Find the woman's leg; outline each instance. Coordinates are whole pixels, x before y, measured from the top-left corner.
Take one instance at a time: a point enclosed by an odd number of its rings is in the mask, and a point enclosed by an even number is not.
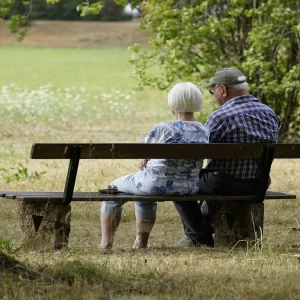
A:
[[[147,247],[149,236],[155,222],[156,218],[157,202],[143,202],[135,201],[136,227],[136,239],[133,246],[135,248],[143,248]],[[105,240],[100,244],[100,248],[104,248],[104,246],[108,246],[108,248],[111,248],[115,232],[118,226],[121,219],[121,215],[122,207],[123,203],[117,202],[110,202],[108,201],[103,203],[105,208],[101,209],[104,222],[101,224],[102,228],[108,228],[105,232]],[[117,186],[118,190],[131,194],[136,195],[149,195],[146,193],[142,192],[137,189],[134,180],[134,174],[130,174],[114,180],[111,184]],[[107,215],[111,216],[109,219]],[[114,219],[111,217],[115,215]]]
[[[101,241],[100,246],[99,244],[100,249],[111,249],[114,241],[115,234],[120,222],[122,213],[122,207],[125,202],[117,201],[103,201],[101,208]],[[118,187],[118,190],[125,192],[126,188],[127,177],[132,175],[126,175],[111,182],[110,185],[114,185]]]
[[[135,203],[136,225],[136,239],[134,243],[133,248],[146,248],[148,243],[148,240],[156,219],[157,203],[155,202],[146,202],[136,201]]]
[[[147,248],[148,240],[156,219],[157,203],[155,202],[135,201],[136,228],[136,238],[132,248]],[[145,196],[150,194],[138,190],[134,181],[134,173],[132,176],[128,176],[126,180],[126,188],[127,188],[126,192],[131,194]]]
[[[105,201],[102,203],[101,210],[101,241],[100,246],[99,244],[100,249],[111,249],[113,244],[115,234],[121,220],[122,208],[123,203],[119,201]]]
[[[136,226],[136,239],[134,243],[133,248],[143,248],[147,247],[149,236],[154,225],[156,219],[157,203],[155,202],[144,202],[136,201],[135,204]],[[120,178],[111,183],[117,186],[119,190],[123,191],[123,192],[135,195],[149,195],[139,190],[138,190],[134,181],[134,174],[130,174],[130,175]]]

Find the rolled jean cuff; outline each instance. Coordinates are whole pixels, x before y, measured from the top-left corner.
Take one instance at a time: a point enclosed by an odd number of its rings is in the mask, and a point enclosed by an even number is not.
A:
[[[137,219],[150,220],[154,220],[156,219],[157,207],[157,202],[135,201],[135,215]]]
[[[101,207],[101,212],[107,215],[112,216],[121,216],[122,212],[122,207],[123,203],[120,201],[103,201]]]
[[[155,220],[156,218],[157,206],[157,202],[135,201],[135,215],[137,219],[150,220]],[[121,216],[122,212],[122,207],[125,202],[117,201],[104,201],[101,206],[101,212],[107,215],[112,216]]]

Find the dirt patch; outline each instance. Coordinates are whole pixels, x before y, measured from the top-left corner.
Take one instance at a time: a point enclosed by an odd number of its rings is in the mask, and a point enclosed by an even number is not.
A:
[[[127,47],[135,43],[139,43],[146,47],[149,35],[146,31],[139,30],[139,22],[135,21],[129,22],[98,22],[76,21],[34,21],[27,27],[28,31],[25,40],[20,43],[16,41],[14,35],[10,33],[7,22],[0,23],[0,46],[23,46],[46,47],[80,47],[87,48],[110,47]]]

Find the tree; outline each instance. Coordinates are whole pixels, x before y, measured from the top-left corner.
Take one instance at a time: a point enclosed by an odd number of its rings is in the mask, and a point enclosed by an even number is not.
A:
[[[177,81],[190,80],[200,85],[214,73],[215,69],[227,66],[233,66],[241,69],[248,78],[250,83],[251,92],[263,102],[272,107],[282,120],[280,139],[300,139],[300,7],[297,0],[200,0],[151,0],[147,1],[131,0],[114,0],[119,4],[123,5],[142,6],[144,16],[141,20],[141,27],[153,33],[149,41],[152,51],[145,51],[137,44],[130,47],[135,53],[131,60],[135,68],[135,75],[141,88],[148,86],[164,90],[168,88]],[[101,0],[90,5],[88,0],[78,7],[82,16],[89,14],[98,13],[103,6]],[[15,0],[0,0],[0,17],[7,8]],[[16,27],[25,20],[21,17],[13,16],[12,20]],[[33,0],[26,2],[30,10]],[[57,2],[61,0],[47,0],[47,2]]]
[[[135,54],[131,60],[135,67],[135,74],[141,88],[150,86],[164,90],[170,87],[175,82],[183,80],[189,80],[201,85],[206,79],[211,77],[216,68],[231,66],[241,69],[250,81],[251,92],[263,102],[273,108],[282,121],[280,132],[280,139],[300,139],[300,22],[300,8],[297,0],[286,0],[282,1],[274,0],[209,0],[205,1],[195,0],[170,0],[164,1],[152,0],[142,5],[145,14],[141,22],[142,29],[149,29],[152,33],[150,43],[152,51],[144,51],[138,44],[131,47]],[[136,6],[137,1],[130,1]],[[128,1],[119,0],[123,4]]]
[[[14,33],[18,41],[22,41],[24,38],[27,30],[23,27],[26,25],[28,18],[32,12],[34,7],[41,7],[47,9],[45,4],[52,5],[59,4],[60,8],[64,7],[64,3],[59,3],[65,1],[61,0],[39,0],[36,4],[34,0],[0,0],[0,23],[3,18],[9,18],[10,20],[9,26],[12,33]],[[109,0],[99,0],[101,1],[93,0],[88,0],[85,2],[81,1],[81,3],[75,5],[76,9],[81,17],[85,17],[89,16],[98,15],[104,7],[103,1],[107,4],[108,8],[110,7]],[[73,10],[73,5],[73,0],[70,6],[70,0],[69,3],[65,4],[65,8]],[[59,7],[55,13],[60,13]]]

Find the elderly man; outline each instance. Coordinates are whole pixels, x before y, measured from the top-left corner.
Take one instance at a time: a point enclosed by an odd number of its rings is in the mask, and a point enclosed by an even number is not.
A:
[[[248,93],[248,84],[245,77],[242,72],[234,68],[230,67],[217,70],[211,81],[201,87],[210,87],[210,92],[214,97],[220,108],[209,116],[206,125],[210,131],[209,143],[277,143],[280,120],[271,108],[261,103],[252,95]],[[210,160],[205,168],[200,174],[200,188],[199,193],[216,194],[247,194],[252,193],[256,190],[259,173],[259,160],[241,159],[223,160],[219,160]],[[198,202],[176,202],[174,204],[181,217],[185,233],[185,237],[171,246],[176,247],[193,247],[201,245],[207,245],[213,247],[214,243],[212,237],[213,229],[209,227],[208,222],[204,222],[201,208]]]

